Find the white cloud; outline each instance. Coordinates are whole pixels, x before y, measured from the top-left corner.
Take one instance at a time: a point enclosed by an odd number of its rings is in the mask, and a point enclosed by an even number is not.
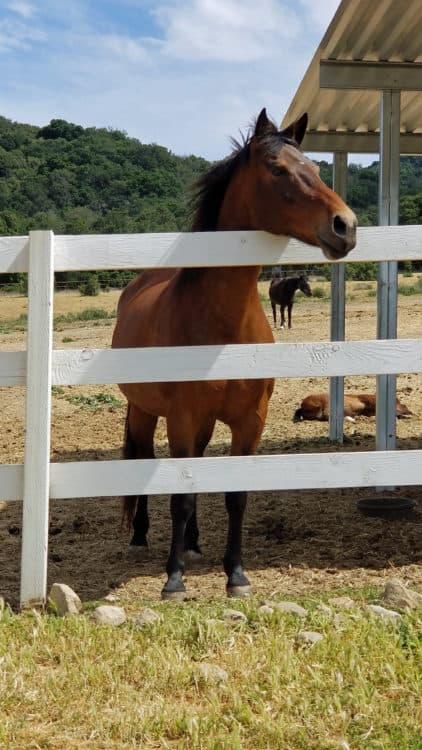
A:
[[[13,2],[9,2],[7,6],[8,9],[16,13],[26,19],[30,18],[35,14],[36,10],[34,6],[29,3],[22,0],[14,0]]]
[[[241,3],[236,0],[185,0],[176,4],[164,5],[155,10],[155,16],[165,33],[164,51],[167,55],[184,60],[221,61],[243,63],[270,58],[280,51],[280,44],[287,39],[294,39],[301,29],[297,16],[288,9],[284,3],[276,0],[245,0]]]
[[[18,21],[13,22],[9,19],[4,19],[0,21],[0,53],[6,53],[13,50],[29,50],[32,46],[34,42],[39,43],[47,37],[43,31],[32,26]]]
[[[264,105],[276,122],[280,122],[324,31],[312,21],[312,0],[168,0],[118,0],[118,22],[108,13],[109,3],[94,3],[90,0],[69,0],[65,3],[43,0],[31,22],[8,12],[0,23],[0,53],[3,40],[0,111],[4,117],[43,126],[54,118],[61,118],[86,126],[118,128],[146,143],[156,142],[179,154],[194,153],[213,160],[225,156],[230,150],[229,138],[246,129]],[[318,5],[318,17],[330,15],[335,2],[326,0]],[[130,23],[124,18],[129,7]]]

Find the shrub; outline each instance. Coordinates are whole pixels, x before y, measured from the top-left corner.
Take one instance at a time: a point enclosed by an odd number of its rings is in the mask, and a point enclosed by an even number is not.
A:
[[[100,288],[97,276],[90,276],[87,281],[80,285],[78,288],[79,293],[83,296],[95,296],[99,295]]]
[[[312,288],[312,293],[313,297],[322,299],[327,298],[327,294],[325,290],[321,287],[316,287]]]

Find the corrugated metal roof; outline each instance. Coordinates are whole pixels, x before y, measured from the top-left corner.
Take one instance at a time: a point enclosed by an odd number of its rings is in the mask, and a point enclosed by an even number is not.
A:
[[[329,60],[422,63],[422,0],[342,0],[311,62],[283,121],[285,126],[307,110],[309,117],[309,132],[332,131],[354,133],[375,133],[379,131],[380,109],[380,92],[375,90],[337,90],[320,88],[320,60]],[[407,134],[422,133],[422,91],[401,91],[401,132]],[[420,85],[422,89],[422,73]]]

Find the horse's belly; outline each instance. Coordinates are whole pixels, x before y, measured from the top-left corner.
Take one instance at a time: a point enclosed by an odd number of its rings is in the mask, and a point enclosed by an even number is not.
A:
[[[188,412],[203,419],[220,419],[219,415],[224,397],[227,381],[196,381],[194,382],[143,383],[121,384],[120,388],[130,403],[134,404],[140,409],[146,413],[167,418],[171,415],[175,420]]]
[[[217,415],[217,419],[230,426],[234,425],[251,413],[257,414],[263,421],[266,417],[268,402],[272,394],[274,383],[273,379],[260,379],[258,380],[245,380],[227,381],[223,399],[219,411]]]

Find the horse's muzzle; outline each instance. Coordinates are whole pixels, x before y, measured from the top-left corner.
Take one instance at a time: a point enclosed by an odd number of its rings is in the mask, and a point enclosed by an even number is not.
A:
[[[333,216],[331,223],[326,225],[318,230],[317,235],[319,244],[325,256],[330,260],[338,260],[346,256],[356,245],[356,232],[357,222],[355,214],[349,209]]]

